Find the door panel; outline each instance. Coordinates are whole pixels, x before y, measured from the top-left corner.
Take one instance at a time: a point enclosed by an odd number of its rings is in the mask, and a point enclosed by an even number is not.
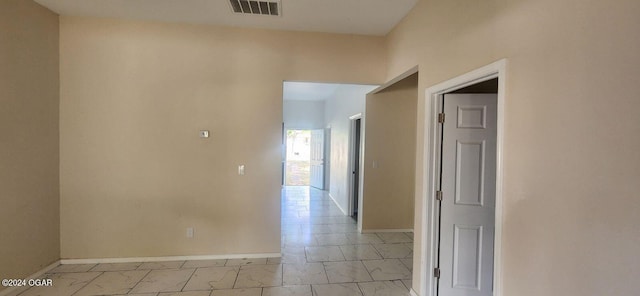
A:
[[[457,141],[456,153],[455,202],[458,205],[471,205],[482,206],[483,202],[484,160],[485,158],[485,141],[479,142],[465,142]]]
[[[310,147],[310,186],[320,189],[324,189],[324,129],[318,129],[316,130],[311,130]]]
[[[453,288],[464,289],[472,289],[481,290],[479,285],[481,276],[480,272],[482,247],[482,226],[454,225],[454,232],[453,283]]]
[[[438,296],[490,296],[493,292],[493,255],[495,207],[495,183],[497,104],[497,94],[445,94],[444,99],[445,122],[443,126],[441,188],[443,199],[440,205],[440,248],[439,267],[441,271],[438,288]]]

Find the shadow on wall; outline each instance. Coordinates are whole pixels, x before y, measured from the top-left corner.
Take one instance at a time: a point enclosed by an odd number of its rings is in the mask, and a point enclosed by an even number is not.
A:
[[[416,131],[418,88],[418,73],[415,73],[378,92],[369,94],[366,100],[367,117],[365,122],[366,132],[365,139],[364,186],[362,208],[362,230],[404,230],[413,229],[414,221],[416,141]]]

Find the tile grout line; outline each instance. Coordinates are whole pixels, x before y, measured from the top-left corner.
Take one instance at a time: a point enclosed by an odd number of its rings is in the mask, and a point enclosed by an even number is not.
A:
[[[329,284],[330,283],[328,277],[328,273],[326,269],[326,264],[325,266],[324,262],[322,262],[323,269],[325,272],[325,276],[327,280],[327,284]]]
[[[191,274],[187,280],[186,279],[185,283],[180,290],[180,292],[183,292],[185,287],[195,274],[198,269],[199,268],[194,268],[193,272]],[[187,263],[186,262],[186,261],[181,265],[182,266]],[[179,269],[182,270],[184,269]]]
[[[402,284],[407,290],[411,290],[411,287],[407,287],[407,286],[404,281],[405,280],[399,280]]]
[[[364,290],[363,292],[362,288],[359,283],[356,283],[356,287],[357,287],[361,294],[362,295],[364,295]]]
[[[103,275],[104,273],[105,272],[100,272],[100,274],[94,278],[89,281],[84,285],[76,291],[70,295],[76,295],[78,292],[86,287],[95,280],[99,277]],[[86,271],[82,273],[91,272],[90,270],[96,267],[99,264],[97,264],[91,268],[87,271]]]
[[[365,261],[373,261],[371,260],[361,260],[362,263],[365,268],[365,269],[369,274],[373,281],[376,281],[372,275],[371,272],[365,263]],[[384,260],[383,258],[382,260]]]
[[[142,282],[142,280],[148,276],[151,271],[152,270],[147,270],[145,274],[140,279],[140,281],[139,279],[137,283],[130,288],[128,293],[130,293],[136,286]],[[134,271],[138,271],[137,269]]]
[[[130,288],[128,293],[129,293],[143,281],[149,274],[152,270],[150,269],[148,270],[146,270],[146,272],[135,285],[132,286],[132,288]],[[134,270],[137,271],[139,271],[138,269]],[[145,271],[143,270],[139,270],[141,271]]]
[[[237,270],[233,285],[232,285],[231,289],[234,289],[238,279],[241,268],[240,265]],[[225,265],[226,267],[226,262]],[[234,269],[235,271],[235,268]]]

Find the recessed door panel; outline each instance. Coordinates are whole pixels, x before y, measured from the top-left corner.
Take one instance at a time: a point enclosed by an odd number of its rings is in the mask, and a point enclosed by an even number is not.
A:
[[[453,288],[464,289],[471,289],[480,290],[480,275],[481,265],[482,243],[482,226],[454,225],[454,242],[453,275]]]
[[[485,141],[473,142],[464,142],[458,141],[456,148],[456,177],[455,204],[483,206],[483,183],[484,177],[485,145]]]
[[[486,128],[486,106],[478,105],[473,105],[471,106],[458,106],[457,113],[457,128]]]

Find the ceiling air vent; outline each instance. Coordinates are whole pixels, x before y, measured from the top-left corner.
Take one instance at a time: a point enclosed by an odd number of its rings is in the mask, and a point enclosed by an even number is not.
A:
[[[235,13],[267,15],[280,16],[280,3],[272,1],[261,1],[239,0],[230,0],[230,2],[232,9]]]

